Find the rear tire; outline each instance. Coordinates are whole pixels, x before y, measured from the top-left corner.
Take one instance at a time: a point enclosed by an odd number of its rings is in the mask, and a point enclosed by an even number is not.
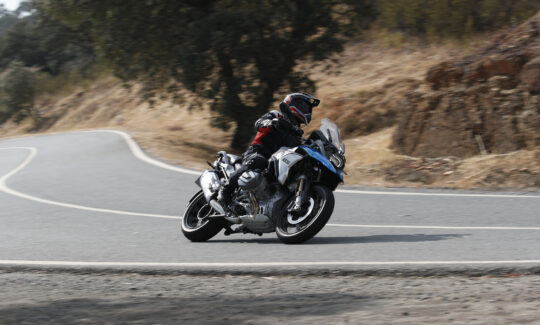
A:
[[[289,216],[285,208],[282,216],[278,222],[276,229],[277,236],[284,244],[297,244],[305,242],[313,237],[325,226],[333,212],[335,201],[332,191],[328,187],[321,185],[313,185],[310,190],[308,198],[313,200],[313,206],[305,220],[295,225],[290,223],[288,219]]]
[[[184,236],[192,242],[203,242],[209,240],[221,231],[226,226],[226,220],[221,218],[203,218],[206,216],[214,214],[219,214],[214,210],[213,210],[207,202],[202,191],[200,191],[191,200],[183,217],[181,226]]]

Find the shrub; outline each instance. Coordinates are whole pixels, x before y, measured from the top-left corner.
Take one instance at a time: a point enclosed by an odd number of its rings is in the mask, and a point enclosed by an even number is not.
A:
[[[27,116],[31,116],[35,119],[37,119],[37,115],[33,110],[33,106],[35,95],[35,77],[34,72],[26,68],[19,62],[15,62],[11,64],[0,85],[0,121],[4,121],[10,117],[15,116],[17,122]]]
[[[433,40],[450,37],[457,38],[464,38],[475,32],[488,31],[494,30],[510,24],[516,24],[535,14],[540,8],[540,0],[374,0],[379,15],[377,21],[380,27],[402,31],[414,35],[424,35]]]

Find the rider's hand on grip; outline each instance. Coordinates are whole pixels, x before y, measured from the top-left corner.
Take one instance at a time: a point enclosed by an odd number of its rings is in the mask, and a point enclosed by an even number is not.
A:
[[[272,120],[273,124],[276,129],[280,129],[285,131],[289,131],[294,130],[294,126],[288,121],[284,119],[283,119],[276,118]]]
[[[279,119],[277,118],[275,118],[271,120],[271,126],[275,128],[276,129],[280,128],[279,127]]]

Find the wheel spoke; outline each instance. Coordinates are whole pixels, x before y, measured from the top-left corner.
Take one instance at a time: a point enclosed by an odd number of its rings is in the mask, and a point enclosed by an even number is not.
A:
[[[317,193],[313,193],[308,199],[308,200],[312,201],[312,207],[310,208],[309,215],[296,218],[305,218],[300,222],[296,224],[290,224],[289,219],[290,215],[288,214],[282,219],[282,223],[280,224],[280,228],[285,232],[292,235],[299,232],[303,230],[308,226],[315,216],[316,216],[320,213],[320,209],[323,207],[323,203],[321,199]],[[295,202],[291,202],[287,207],[287,209],[291,207]]]
[[[186,217],[185,224],[190,228],[196,229],[204,225],[208,221],[206,217],[213,211],[208,205],[204,197],[205,196],[200,196],[187,212],[184,217],[185,219]]]

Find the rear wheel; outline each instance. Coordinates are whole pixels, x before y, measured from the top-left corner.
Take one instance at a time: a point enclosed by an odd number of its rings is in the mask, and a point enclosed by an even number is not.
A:
[[[278,222],[276,228],[277,237],[284,243],[289,244],[297,244],[302,243],[310,239],[314,236],[326,225],[333,211],[334,205],[334,197],[332,192],[328,187],[321,185],[313,185],[310,189],[308,200],[309,206],[305,214],[301,216],[293,216],[284,211],[283,215]]]
[[[210,218],[210,216],[218,214],[207,202],[202,191],[195,195],[189,204],[187,209],[182,219],[182,232],[186,238],[193,242],[201,242],[206,241],[218,234],[226,225],[226,221],[222,218]]]

